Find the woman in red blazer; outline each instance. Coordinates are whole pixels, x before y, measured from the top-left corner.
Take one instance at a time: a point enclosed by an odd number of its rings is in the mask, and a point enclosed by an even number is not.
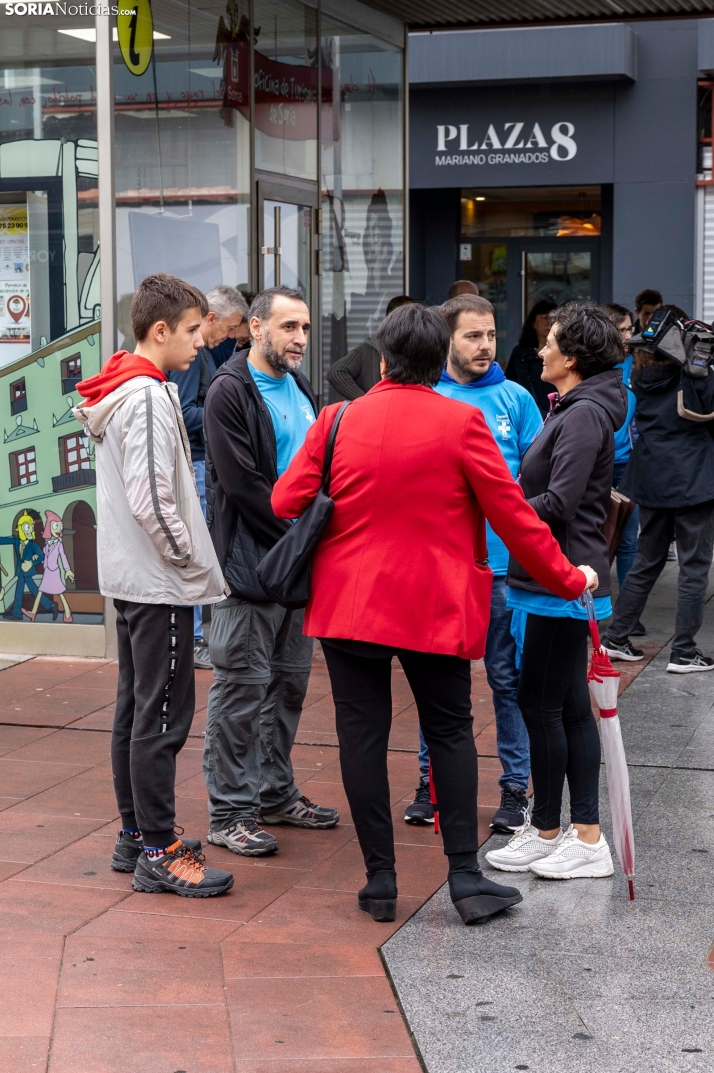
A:
[[[384,380],[349,405],[338,430],[332,467],[331,494],[336,506],[313,560],[312,590],[305,617],[305,632],[322,640],[334,696],[343,780],[366,865],[368,883],[359,893],[359,905],[377,919],[394,920],[397,893],[392,823],[387,772],[387,751],[391,720],[391,659],[398,656],[412,689],[432,761],[452,898],[465,923],[472,923],[522,900],[518,890],[486,881],[477,866],[477,759],[472,727],[469,660],[482,658],[489,619],[491,576],[486,557],[485,518],[528,572],[555,594],[571,600],[598,582],[590,567],[574,568],[561,552],[547,525],[540,521],[513,480],[479,409],[437,395],[432,389],[444,367],[449,345],[449,329],[438,311],[413,305],[398,308],[383,323],[378,334]],[[295,518],[307,508],[320,486],[325,447],[337,405],[323,409],[301,448],[273,489],[272,505],[279,518]]]

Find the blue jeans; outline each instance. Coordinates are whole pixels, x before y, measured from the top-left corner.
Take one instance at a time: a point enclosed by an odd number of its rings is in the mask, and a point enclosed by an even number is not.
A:
[[[621,539],[616,555],[618,584],[620,588],[636,558],[640,520],[639,507],[636,506],[623,531]],[[613,483],[614,487],[619,488],[627,462],[619,462],[614,465]]]
[[[205,518],[206,512],[205,473],[205,460],[193,461],[197,488],[203,513]],[[193,610],[194,622],[194,641],[203,641],[204,635],[202,620],[203,618],[203,608],[200,606],[194,606]]]
[[[489,686],[492,690],[496,721],[497,750],[504,774],[498,779],[501,786],[511,782],[527,789],[530,772],[530,753],[528,733],[517,700],[517,693],[520,675],[516,667],[516,645],[510,631],[512,612],[506,605],[507,587],[505,577],[494,577],[491,604],[491,610],[484,662]],[[420,729],[419,767],[422,778],[428,776],[429,760],[428,750]]]

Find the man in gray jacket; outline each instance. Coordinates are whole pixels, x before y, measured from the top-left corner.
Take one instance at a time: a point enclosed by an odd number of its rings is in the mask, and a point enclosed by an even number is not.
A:
[[[133,889],[146,892],[166,891],[185,897],[207,897],[227,891],[233,884],[232,874],[204,867],[199,840],[182,840],[175,834],[175,788],[176,756],[185,743],[194,714],[193,605],[221,601],[226,587],[203,517],[190,461],[190,453],[176,386],[167,382],[167,373],[188,368],[202,344],[200,322],[208,307],[200,291],[171,276],[159,274],[144,279],[132,299],[132,326],[136,342],[135,353],[117,352],[96,376],[77,385],[85,401],[73,411],[96,446],[99,587],[104,595],[113,599],[116,611],[119,675],[111,748],[114,785],[122,823],[111,864],[116,871],[134,872]]]

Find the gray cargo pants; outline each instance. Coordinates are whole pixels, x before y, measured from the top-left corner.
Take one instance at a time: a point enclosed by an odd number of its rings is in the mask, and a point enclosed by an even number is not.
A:
[[[259,812],[285,808],[301,796],[294,780],[290,754],[297,730],[311,669],[313,640],[302,633],[304,611],[288,611],[273,603],[251,603],[233,598],[213,607],[209,652],[215,676],[209,695],[203,769],[209,796],[210,829],[222,829],[239,817],[259,817]]]

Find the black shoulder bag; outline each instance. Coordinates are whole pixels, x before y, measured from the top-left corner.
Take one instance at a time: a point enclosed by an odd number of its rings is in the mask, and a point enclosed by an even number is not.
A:
[[[305,607],[310,596],[312,555],[333,511],[334,502],[329,496],[329,490],[332,460],[338,427],[349,402],[344,402],[335,416],[326,445],[321,485],[315,498],[305,511],[265,556],[257,567],[257,576],[261,586],[270,600],[290,610],[296,610]]]

